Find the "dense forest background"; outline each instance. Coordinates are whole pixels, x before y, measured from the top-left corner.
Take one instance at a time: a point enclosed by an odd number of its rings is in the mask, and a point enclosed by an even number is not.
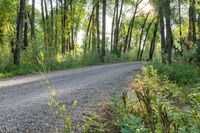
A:
[[[200,60],[200,46],[199,42],[200,24],[200,9],[199,5],[200,1],[196,0],[108,0],[45,0],[1,0],[0,3],[0,63],[1,77],[7,73],[24,68],[18,74],[34,71],[39,69],[38,64],[44,64],[51,69],[58,69],[86,65],[97,64],[103,62],[113,62],[118,60],[129,61],[137,60],[140,61],[161,61],[168,64],[175,62],[198,63]]]

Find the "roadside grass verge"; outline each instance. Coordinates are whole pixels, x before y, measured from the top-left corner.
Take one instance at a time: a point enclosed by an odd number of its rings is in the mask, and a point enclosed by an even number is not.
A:
[[[22,62],[19,66],[13,65],[9,63],[4,64],[2,63],[4,62],[0,63],[0,78],[4,78],[11,77],[19,75],[23,75],[35,73],[42,71],[51,71],[62,70],[70,68],[77,68],[95,65],[113,63],[128,62],[136,60],[130,55],[132,54],[125,54],[120,57],[117,57],[116,55],[109,53],[107,54],[105,58],[105,62],[103,64],[100,58],[98,56],[91,53],[87,53],[89,54],[67,54],[67,55],[63,57],[59,56],[57,59],[51,58],[53,59],[49,58],[47,60],[41,59],[43,58],[30,60],[24,57],[22,60]],[[45,68],[42,67],[45,66]]]

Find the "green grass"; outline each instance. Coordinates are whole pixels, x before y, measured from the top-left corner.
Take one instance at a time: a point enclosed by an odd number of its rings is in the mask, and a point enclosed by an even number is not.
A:
[[[197,66],[186,64],[178,64],[166,65],[157,63],[152,65],[157,69],[158,73],[158,74],[162,75],[166,75],[169,79],[171,81],[181,85],[183,84],[186,85],[191,84],[195,84],[200,82],[200,68]]]
[[[4,66],[0,64],[0,78],[4,78],[11,77],[19,75],[23,75],[35,73],[42,71],[51,71],[62,70],[70,68],[77,68],[95,65],[103,64],[101,60],[97,55],[93,55],[92,53],[87,53],[89,54],[69,54],[63,57],[61,57],[58,59],[53,59],[49,58],[45,60],[40,61],[40,63],[34,63],[38,61],[33,61],[26,58],[24,59],[22,59],[21,64],[18,66],[8,63],[8,65]],[[121,57],[118,57],[113,54],[108,53],[105,58],[105,60],[104,64],[112,63],[116,63],[132,61],[134,60],[132,56],[129,54],[122,55]]]

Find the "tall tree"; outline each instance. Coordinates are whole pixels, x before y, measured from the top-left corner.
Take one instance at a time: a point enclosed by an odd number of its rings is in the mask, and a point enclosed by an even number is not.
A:
[[[62,9],[62,29],[61,27],[62,31],[62,53],[64,56],[65,53],[65,49],[66,51],[65,47],[66,49],[66,25],[67,11],[67,2],[68,1],[64,0],[64,3],[63,0],[61,2],[62,7],[61,11]]]
[[[101,53],[102,51],[101,55],[102,53],[101,59],[102,57],[102,61],[104,61],[104,58],[106,53],[105,52],[106,38],[106,7],[107,5],[106,0],[102,0],[103,6],[102,21],[102,48]]]
[[[171,15],[170,17],[171,13],[170,4],[170,0],[167,0],[165,5],[166,19],[166,39],[165,44],[166,42],[165,46],[166,44],[166,50],[165,50],[168,55],[167,60],[169,61],[167,62],[171,64],[172,53],[173,43],[173,37],[171,27]]]
[[[153,60],[153,56],[154,54],[156,41],[158,28],[158,23],[159,25],[158,21],[157,21],[154,26],[153,36],[151,42],[149,53],[149,60],[152,61]]]
[[[24,44],[23,48],[26,49],[28,46],[28,14],[26,10],[25,12],[25,16],[24,29]]]
[[[124,53],[128,50],[126,49],[130,50],[131,45],[130,47],[131,43],[132,35],[132,32],[135,20],[135,18],[137,14],[138,9],[140,4],[143,0],[137,0],[135,6],[134,13],[132,17],[131,21],[129,25],[127,34],[125,40],[124,49]]]
[[[19,65],[20,61],[20,48],[22,43],[23,37],[22,38],[23,33],[23,29],[24,19],[25,14],[26,0],[20,0],[19,11],[17,16],[17,20],[16,35],[16,39],[14,51],[14,63],[15,65]]]
[[[161,50],[162,62],[165,63],[166,62],[165,57],[165,32],[164,17],[164,2],[160,2],[162,3],[159,3],[158,8],[159,19],[160,29],[161,45]]]
[[[144,50],[146,44],[147,38],[149,34],[150,29],[154,21],[157,17],[154,17],[148,25],[146,32],[146,33],[143,43],[139,57],[140,62],[142,59],[142,57]]]
[[[96,6],[97,4],[96,9],[96,23],[97,37],[97,52],[100,57],[101,52],[100,54],[101,51],[100,48],[100,29],[99,16],[99,9],[100,5],[99,0],[98,0]]]
[[[31,22],[31,39],[34,39],[35,37],[35,0],[32,0],[32,9]]]
[[[148,18],[150,14],[150,12],[148,12],[146,16],[142,25],[141,30],[140,39],[138,49],[137,60],[139,60],[141,52],[142,47],[143,48],[142,44],[143,36],[145,28]]]
[[[188,39],[189,41],[194,42],[196,41],[196,9],[195,5],[196,1],[194,0],[190,0],[189,3],[189,24]]]

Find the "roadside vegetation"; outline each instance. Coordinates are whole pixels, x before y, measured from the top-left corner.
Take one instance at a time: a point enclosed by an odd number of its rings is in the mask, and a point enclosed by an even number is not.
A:
[[[158,133],[199,133],[200,129],[200,26],[200,0],[92,0],[10,0],[0,0],[0,78],[10,77],[43,71],[46,72],[70,68],[74,68],[107,63],[113,63],[131,61],[149,61],[148,65],[142,68],[139,74],[130,85],[130,89],[123,92],[122,96],[117,96],[112,98],[112,102],[99,107],[100,111],[89,117],[87,121],[81,126],[82,132],[89,133],[104,132],[119,133],[147,132]],[[56,99],[56,92],[50,88],[51,96],[49,106],[56,116],[64,122],[65,126],[62,132],[72,132],[72,124],[71,115],[78,102],[74,102],[72,106],[67,107]],[[108,18],[112,21],[109,25]]]
[[[112,98],[112,102],[107,104],[106,107],[102,106],[98,115],[91,116],[89,126],[87,122],[87,133],[92,133],[97,132],[102,133],[106,132],[125,133],[150,133],[148,132],[157,133],[198,133],[200,130],[200,87],[200,72],[198,68],[194,66],[182,65],[178,65],[181,71],[177,71],[174,65],[170,66],[161,67],[160,68],[161,64],[156,64],[152,65],[148,65],[142,68],[140,73],[134,80],[130,85],[130,89],[123,92],[121,97],[117,96]],[[188,67],[192,68],[192,71],[190,71],[193,75],[192,79],[188,79]],[[162,71],[168,69],[175,72],[173,74],[169,72]]]
[[[118,57],[114,54],[111,53],[106,55],[105,57],[105,61],[103,63],[99,57],[98,56],[91,53],[86,54],[80,53],[78,54],[67,54],[65,57],[61,56],[56,60],[52,59],[44,60],[37,58],[33,61],[28,58],[29,57],[24,57],[23,63],[17,66],[15,65],[10,64],[10,62],[5,62],[4,65],[2,61],[2,64],[5,66],[0,67],[0,78],[13,77],[13,76],[30,74],[34,73],[43,72],[47,72],[51,71],[62,70],[72,68],[77,68],[95,65],[105,64],[112,63],[118,63],[135,61],[136,60],[131,54],[127,53],[128,54],[123,54],[122,56]]]

